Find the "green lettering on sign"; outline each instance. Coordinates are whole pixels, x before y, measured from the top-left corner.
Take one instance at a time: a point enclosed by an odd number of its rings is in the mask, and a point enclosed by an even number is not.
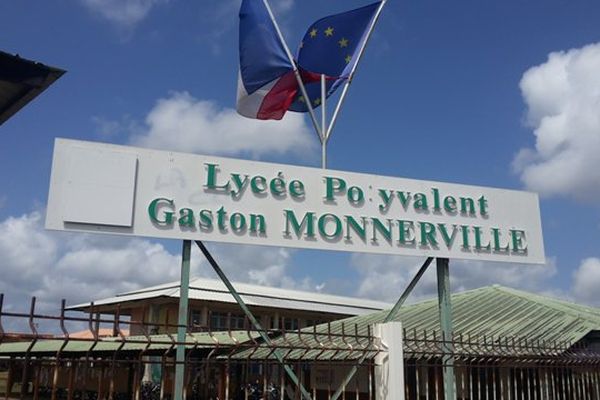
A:
[[[173,200],[168,199],[164,198],[158,198],[153,200],[150,204],[148,208],[148,213],[151,220],[155,223],[162,225],[171,225],[173,221],[174,209],[174,204]],[[158,210],[161,206],[168,206],[170,211],[163,211],[164,219],[159,219],[157,214]]]
[[[315,212],[306,212],[302,219],[299,223],[293,210],[284,210],[285,217],[286,221],[284,235],[290,237],[290,225],[291,225],[297,237],[302,237],[304,229],[305,233],[306,238],[312,238],[315,236],[314,229]]]

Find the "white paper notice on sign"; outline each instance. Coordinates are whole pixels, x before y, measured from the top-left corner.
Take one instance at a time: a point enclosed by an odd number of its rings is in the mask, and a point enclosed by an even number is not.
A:
[[[154,150],[56,138],[46,219],[46,229],[165,238],[387,254],[441,257],[523,263],[545,263],[538,195],[527,192],[382,176]]]

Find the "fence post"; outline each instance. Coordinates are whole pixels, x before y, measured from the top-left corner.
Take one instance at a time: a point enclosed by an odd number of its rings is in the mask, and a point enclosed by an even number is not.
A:
[[[381,324],[376,324],[374,328],[374,334],[380,343],[384,350],[375,357],[375,382],[376,394],[375,398],[378,400],[405,400],[404,370],[403,337],[402,324],[398,321],[394,321]]]

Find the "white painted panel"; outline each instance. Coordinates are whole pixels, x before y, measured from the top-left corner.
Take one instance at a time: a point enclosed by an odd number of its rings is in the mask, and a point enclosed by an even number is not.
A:
[[[137,159],[135,155],[104,149],[87,148],[74,146],[69,153],[68,162],[67,179],[64,186],[63,221],[77,223],[126,227],[131,227],[133,222],[136,170]]]

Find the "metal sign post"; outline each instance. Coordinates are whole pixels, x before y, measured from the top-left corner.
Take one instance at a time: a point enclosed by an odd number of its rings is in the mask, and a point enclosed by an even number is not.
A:
[[[321,74],[321,113],[322,118],[321,125],[321,133],[320,137],[322,148],[322,168],[326,170],[326,156],[328,136],[327,131],[328,131],[327,126],[326,100],[327,96],[326,87],[326,76],[323,74]]]
[[[185,345],[188,322],[188,299],[190,274],[191,240],[184,240],[182,248],[182,257],[180,283],[180,293],[178,317],[176,359],[174,389],[174,400],[183,400],[183,391],[185,372]]]
[[[452,344],[453,330],[449,275],[449,258],[436,258],[437,271],[438,297],[441,329],[442,333],[442,347],[443,353],[442,362],[443,374],[444,400],[456,400],[455,386],[454,359],[452,355],[453,351]]]

